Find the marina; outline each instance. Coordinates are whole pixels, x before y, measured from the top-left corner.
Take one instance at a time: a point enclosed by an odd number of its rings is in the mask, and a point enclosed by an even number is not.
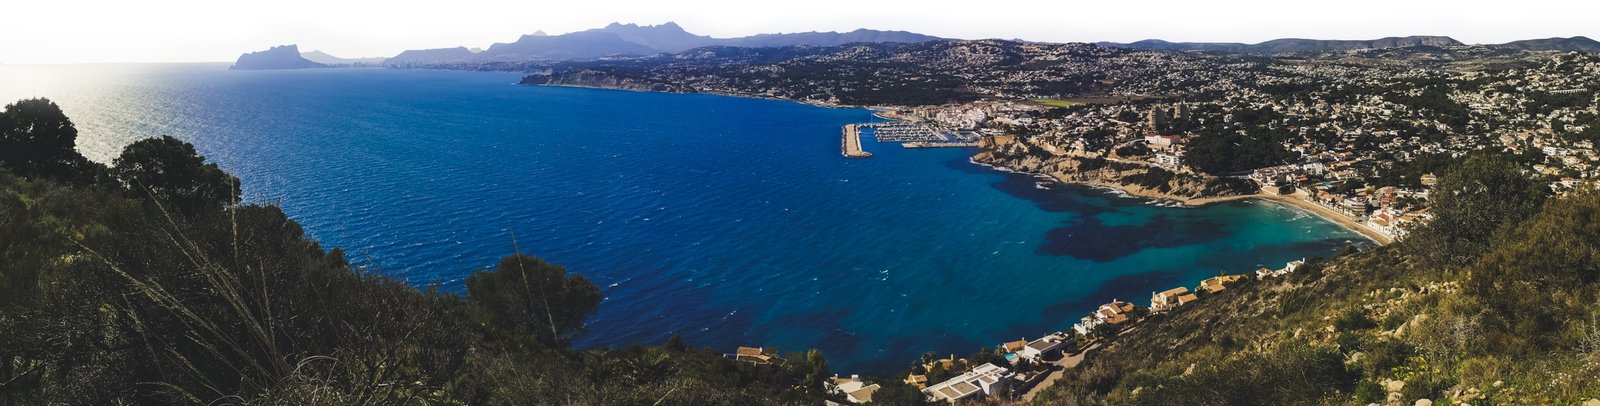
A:
[[[896,121],[898,122],[880,123],[852,124],[844,126],[841,143],[841,155],[850,158],[870,158],[872,154],[863,150],[860,139],[864,131],[870,131],[872,136],[880,143],[900,143],[903,148],[911,149],[934,148],[958,148],[977,147],[981,135],[972,131],[953,131],[927,125]]]
[[[925,125],[902,123],[867,124],[871,128],[874,136],[879,142],[936,142],[949,141],[949,137],[942,132]]]

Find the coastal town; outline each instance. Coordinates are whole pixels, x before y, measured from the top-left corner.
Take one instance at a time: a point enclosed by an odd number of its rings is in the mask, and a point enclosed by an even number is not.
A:
[[[1147,307],[1118,299],[1112,299],[1081,318],[1069,329],[1047,333],[1033,339],[1024,338],[995,345],[992,351],[987,350],[971,357],[959,358],[953,355],[943,359],[932,353],[925,354],[919,365],[906,375],[901,382],[919,390],[928,401],[955,403],[991,397],[1025,401],[1047,387],[1066,370],[1076,367],[1092,351],[1142,323],[1208,297],[1223,294],[1231,287],[1254,280],[1264,280],[1290,275],[1307,262],[1303,259],[1289,262],[1277,269],[1262,267],[1252,273],[1222,274],[1202,280],[1192,289],[1182,286],[1152,293]],[[856,375],[845,377],[835,375],[823,383],[826,390],[855,404],[873,403],[873,395],[883,386]],[[762,365],[786,362],[775,350],[762,347],[740,347],[726,357],[750,364]]]
[[[976,147],[974,162],[1045,178],[1040,187],[1068,182],[1118,190],[1136,196],[1195,206],[1252,197],[1289,204],[1363,234],[1379,244],[1391,244],[1432,219],[1428,203],[1441,171],[1475,153],[1508,155],[1556,195],[1591,186],[1599,179],[1600,112],[1593,88],[1600,84],[1600,56],[1578,53],[1541,53],[1509,66],[1481,49],[1450,49],[1472,67],[1444,69],[1423,64],[1384,65],[1362,52],[1315,56],[1253,68],[1211,61],[1211,69],[1195,70],[1185,67],[1198,55],[1147,54],[1150,68],[1116,72],[1117,77],[1110,96],[1072,98],[1019,89],[1020,77],[968,82],[969,90],[992,97],[954,102],[872,107],[887,122],[855,124],[846,127],[842,154],[856,159],[871,156],[867,149],[900,144],[903,148]],[[901,382],[919,389],[931,401],[957,402],[992,397],[1025,401],[1116,335],[1156,316],[1227,291],[1233,285],[1292,274],[1306,261],[1296,260],[1280,268],[1214,276],[1197,284],[1153,292],[1148,307],[1113,298],[1063,330],[996,345],[993,351],[965,358],[928,355]],[[834,377],[825,386],[853,403],[868,403],[880,386],[858,377]],[[1071,58],[1073,51],[1042,52],[1034,47],[1029,59]],[[699,88],[694,90],[747,95],[747,90]],[[879,147],[863,147],[862,137],[876,137]],[[769,91],[761,96],[795,97]],[[819,105],[846,102],[834,97]],[[978,52],[966,58],[994,56]]]

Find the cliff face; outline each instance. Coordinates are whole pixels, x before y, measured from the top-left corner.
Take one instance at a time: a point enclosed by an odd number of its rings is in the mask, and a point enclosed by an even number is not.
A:
[[[301,69],[308,68],[318,68],[329,67],[327,65],[311,61],[303,58],[296,45],[286,45],[269,48],[268,50],[248,53],[241,55],[230,69],[239,70]]]
[[[980,145],[981,151],[972,158],[976,162],[1017,171],[1047,175],[1064,182],[1114,188],[1135,196],[1176,201],[1193,204],[1205,199],[1247,195],[1258,192],[1258,188],[1252,181],[1173,172],[1149,166],[1098,159],[1054,155],[1022,140],[1006,136],[985,139]]]
[[[624,90],[685,93],[691,90],[663,83],[626,77],[607,72],[579,69],[559,72],[560,73],[543,72],[531,74],[523,78],[519,84],[602,88]]]

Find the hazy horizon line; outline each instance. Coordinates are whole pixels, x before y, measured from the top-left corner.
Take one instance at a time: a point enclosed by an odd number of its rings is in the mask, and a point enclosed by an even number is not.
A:
[[[1152,40],[1174,43],[1209,44],[1235,44],[1254,45],[1276,40],[1295,39],[1329,41],[1367,41],[1388,38],[1421,37],[1447,37],[1467,45],[1495,45],[1518,41],[1548,39],[1595,38],[1587,34],[1561,35],[1542,35],[1500,42],[1478,42],[1464,41],[1453,35],[1443,34],[1422,34],[1384,35],[1373,37],[1339,38],[1308,36],[1284,36],[1255,41],[1241,40],[1184,40],[1150,36],[1132,40],[1110,40],[1068,41],[1034,40],[1012,37],[964,38],[943,36],[926,32],[903,29],[883,29],[862,27],[855,30],[890,31],[907,32],[931,36],[954,41],[997,40],[1039,43],[1085,43],[1089,44],[1108,43],[1126,44]],[[0,59],[0,66],[102,65],[131,64],[196,64],[233,63],[235,60],[179,60],[79,61],[11,62]],[[758,32],[753,34],[730,36],[717,36],[697,33],[671,20],[654,24],[646,24],[633,22],[625,23],[619,21],[608,24],[632,25],[642,27],[652,27],[673,24],[694,35],[718,39],[738,38],[761,35],[811,33],[846,33],[854,30],[847,31],[827,30]],[[334,52],[294,42],[286,42],[271,46],[297,45],[301,52],[319,51],[329,55],[345,59],[390,58],[408,50],[437,49],[442,48],[416,47],[406,48],[388,55],[365,55]],[[560,36],[603,28],[601,27],[545,35]],[[496,44],[509,43],[496,41],[484,46],[476,46],[463,44],[452,47],[483,48]],[[239,54],[261,51],[267,48],[257,49],[240,49]],[[521,35],[517,38],[544,31],[538,29]]]

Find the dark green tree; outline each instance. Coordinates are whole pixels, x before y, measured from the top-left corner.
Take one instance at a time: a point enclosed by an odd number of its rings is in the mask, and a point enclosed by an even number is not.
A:
[[[1481,306],[1464,310],[1479,312],[1487,324],[1486,329],[1489,346],[1499,352],[1515,354],[1542,354],[1582,340],[1578,338],[1557,333],[1561,327],[1579,325],[1595,313],[1596,298],[1600,298],[1600,195],[1593,191],[1584,191],[1550,201],[1532,218],[1506,230],[1495,246],[1470,268],[1464,286]]]
[[[75,151],[77,131],[74,125],[54,102],[43,98],[22,100],[5,106],[4,112],[0,112],[0,165],[8,168],[16,174],[25,178],[44,178],[82,183],[91,182],[98,179],[96,175],[103,172],[103,167],[87,160]]]
[[[480,270],[466,280],[469,301],[479,306],[486,318],[485,322],[493,330],[503,335],[526,336],[541,344],[555,346],[565,346],[572,335],[580,331],[583,323],[597,308],[602,299],[597,287],[581,275],[568,276],[565,268],[531,256],[516,254],[502,259],[494,271]]]
[[[1438,267],[1460,267],[1470,264],[1490,247],[1494,235],[1505,225],[1513,224],[1535,213],[1547,194],[1545,189],[1523,174],[1517,165],[1507,157],[1494,154],[1477,154],[1440,176],[1437,184],[1430,193],[1431,207],[1435,219],[1409,240],[1430,265]]]
[[[128,146],[114,162],[113,172],[118,180],[135,196],[153,199],[159,203],[189,214],[201,213],[220,209],[237,203],[241,194],[237,179],[223,171],[214,163],[207,163],[204,157],[198,155],[193,145],[169,136],[140,140]]]
[[[829,369],[826,359],[821,351],[817,349],[810,349],[805,356],[805,367],[806,375],[804,379],[803,385],[810,388],[817,389],[821,388],[823,381],[829,377]]]
[[[680,353],[692,350],[692,348],[684,339],[681,334],[675,334],[666,342],[665,347],[667,350]]]

